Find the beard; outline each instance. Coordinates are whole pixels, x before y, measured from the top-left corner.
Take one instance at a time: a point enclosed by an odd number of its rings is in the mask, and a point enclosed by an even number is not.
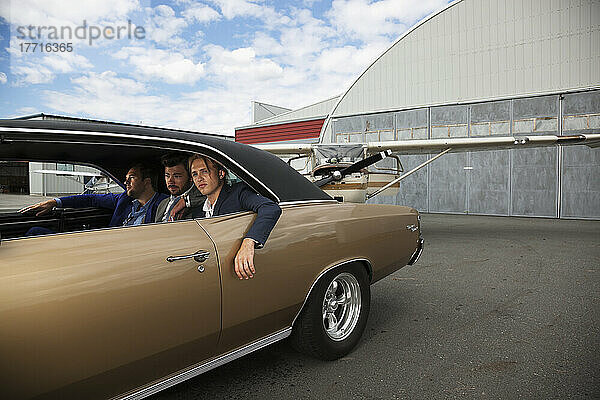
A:
[[[136,199],[139,197],[140,192],[134,189],[136,188],[131,188],[127,190],[127,194],[128,196],[133,198]]]

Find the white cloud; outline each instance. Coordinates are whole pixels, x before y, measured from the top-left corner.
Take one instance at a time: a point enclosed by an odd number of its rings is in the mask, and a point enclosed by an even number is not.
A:
[[[137,9],[145,12],[146,41],[128,45],[110,53],[110,46],[102,54],[113,54],[100,60],[100,52],[88,48],[77,56],[51,57],[39,56],[36,65],[27,57],[11,53],[12,61],[19,61],[19,69],[11,68],[11,85],[50,82],[58,72],[78,73],[71,78],[69,87],[43,92],[42,105],[62,114],[228,134],[233,134],[233,127],[249,124],[251,99],[294,108],[301,107],[343,92],[371,62],[420,17],[444,5],[445,0],[334,0],[326,18],[316,18],[311,10],[293,7],[276,9],[263,0],[211,0],[210,5],[187,0],[178,0],[170,6],[162,5],[152,8]],[[223,22],[230,25],[233,18],[240,25],[239,36],[208,44],[204,41],[213,38],[214,32],[208,30],[204,38],[202,29],[192,32],[190,28]],[[94,12],[101,19],[129,17],[128,13],[101,11]],[[78,24],[83,11],[79,10],[69,16]],[[243,26],[256,26],[255,31],[247,31]],[[126,5],[132,2],[121,0],[119,4]],[[314,0],[304,0],[304,4],[312,4]],[[31,4],[40,4],[33,0],[27,0]]]
[[[176,84],[192,84],[196,82],[204,76],[204,65],[200,62],[194,63],[191,59],[185,58],[183,54],[155,48],[135,47],[125,47],[112,56],[118,59],[128,60],[131,65],[135,68],[134,75],[143,80],[151,80],[158,79],[167,83]]]
[[[342,32],[365,42],[373,40],[382,35],[389,35],[398,36],[398,32],[401,32],[413,25],[417,20],[441,8],[447,4],[447,0],[382,0],[378,1],[362,0],[333,0],[331,9],[327,14],[333,26]]]
[[[345,46],[323,50],[315,62],[315,68],[320,74],[329,73],[342,74],[350,76],[357,76],[359,71],[363,70],[379,55],[384,51],[387,46],[366,46],[362,48],[358,48],[351,46]]]
[[[14,86],[23,86],[31,84],[43,84],[52,82],[56,76],[51,70],[44,66],[30,62],[22,63],[16,65],[11,65],[11,72],[15,77]]]
[[[194,3],[182,11],[182,15],[189,20],[194,20],[200,23],[207,23],[213,21],[220,20],[221,16],[218,12],[209,6],[202,4]]]
[[[46,107],[60,114],[83,116],[89,118],[140,123],[149,125],[193,130],[198,131],[233,135],[233,127],[247,124],[250,117],[249,99],[255,98],[260,94],[265,100],[286,99],[285,103],[293,103],[308,104],[305,96],[311,96],[310,91],[299,91],[295,88],[283,88],[275,86],[263,85],[259,82],[250,81],[234,90],[228,90],[231,86],[225,88],[219,87],[180,93],[174,96],[165,94],[154,95],[149,93],[146,87],[133,80],[120,77],[115,72],[106,72],[101,74],[89,73],[81,77],[72,79],[73,89],[69,91],[43,91],[43,100]]]
[[[70,0],[66,1],[54,0],[0,0],[3,5],[0,9],[0,13],[11,25],[10,50],[17,50],[11,54],[11,63],[20,58],[16,53],[21,51],[20,46],[27,42],[38,42],[57,41],[61,43],[71,42],[75,52],[92,48],[104,47],[117,41],[105,39],[101,33],[106,27],[112,27],[119,30],[119,36],[136,39],[133,35],[133,29],[137,26],[135,22],[129,21],[135,13],[142,10],[138,0],[117,0],[108,2],[103,0]],[[121,27],[127,28],[124,32]]]
[[[246,0],[213,0],[211,1],[219,7],[223,16],[228,19],[233,19],[237,17],[252,17],[260,19],[264,21],[266,25],[271,27],[275,26],[288,24],[292,22],[290,18],[285,15],[278,13],[274,8],[260,4],[258,1]]]
[[[40,84],[45,84],[53,82],[58,73],[74,73],[93,68],[91,62],[84,56],[68,52],[64,52],[48,53],[42,56],[30,54],[26,57],[27,53],[22,53],[17,52],[13,49],[8,49],[11,57],[11,72],[15,78],[13,86],[22,86]]]
[[[185,46],[185,40],[180,36],[182,31],[189,25],[185,18],[177,17],[174,10],[170,7],[165,5],[160,5],[152,9],[148,9],[149,13],[148,19],[146,21],[146,37],[161,45],[176,46]]]
[[[274,12],[272,8],[261,6],[251,1],[243,0],[213,0],[213,2],[220,8],[223,15],[228,19],[232,19],[241,16],[246,16],[261,17],[267,13]]]
[[[6,84],[7,82],[7,76],[4,72],[0,72],[0,84]]]
[[[325,24],[320,20],[313,17],[309,10],[295,10],[292,15],[295,23],[290,26],[281,27],[279,30],[280,33],[277,45],[273,43],[273,38],[264,33],[257,34],[254,44],[257,48],[258,54],[278,54],[284,57],[287,63],[302,63],[306,64],[312,60],[306,58],[318,54],[321,50],[335,45],[336,32]]]
[[[148,90],[144,84],[131,79],[118,77],[116,72],[111,71],[107,71],[100,73],[91,72],[85,75],[70,80],[76,85],[78,93],[92,97],[106,98],[110,102],[113,97],[117,96],[121,93],[127,93],[132,95],[145,93]]]
[[[286,105],[294,108],[306,105],[340,93],[382,52],[389,46],[391,40],[369,43],[361,46],[345,44],[346,40],[340,36],[340,32],[327,25],[322,20],[315,18],[309,10],[293,10],[291,16],[295,24],[278,29],[278,38],[265,32],[260,32],[255,35],[252,46],[258,56],[278,63],[284,68],[280,79],[272,84],[284,88]],[[310,87],[311,91],[303,91],[303,87]],[[282,104],[281,100],[274,100],[275,104]],[[260,101],[269,101],[261,95]]]
[[[102,73],[96,73],[90,72],[83,76],[72,79],[73,89],[69,91],[46,90],[42,93],[45,106],[59,113],[72,116],[78,115],[96,119],[103,119],[113,121],[141,123],[152,125],[162,125],[166,122],[178,117],[178,112],[173,106],[177,103],[165,96],[148,95],[148,87],[132,79],[119,77],[114,71],[107,71]]]
[[[87,58],[81,55],[71,52],[55,53],[50,53],[43,58],[41,62],[55,71],[61,73],[69,73],[79,71],[82,69],[91,69],[93,66]]]
[[[146,87],[133,80],[120,77],[115,72],[106,72],[101,74],[90,73],[83,77],[72,79],[75,88],[69,92],[48,90],[44,92],[44,101],[47,107],[62,114],[84,116],[90,118],[116,121],[142,123],[149,125],[188,129],[216,133],[225,131],[239,121],[239,116],[243,111],[243,95],[232,93],[225,93],[220,90],[195,92],[191,94],[184,93],[174,98],[164,95],[151,95],[146,92]]]
[[[17,114],[13,116],[15,117],[27,115],[38,114],[41,112],[36,108],[34,107],[22,107],[17,110]]]
[[[100,0],[72,0],[68,1],[56,0],[2,0],[3,7],[0,7],[0,15],[14,25],[55,26],[64,26],[80,25],[85,19],[88,24],[103,21],[113,21],[122,20],[132,11],[139,9],[138,0],[114,0],[110,1]]]
[[[272,60],[264,58],[257,58],[254,49],[250,48],[240,48],[230,51],[218,46],[211,45],[206,47],[205,50],[210,59],[208,63],[211,75],[218,81],[227,83],[232,86],[243,86],[249,83],[258,83],[263,81],[272,80],[282,76],[283,68]]]

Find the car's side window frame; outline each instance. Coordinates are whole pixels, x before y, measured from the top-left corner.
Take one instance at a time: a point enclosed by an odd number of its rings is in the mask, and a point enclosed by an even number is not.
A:
[[[230,184],[232,185],[241,182],[245,183],[253,191],[257,194],[261,194],[253,188],[250,184],[241,178],[233,172],[231,167],[226,164],[223,164],[227,172],[226,180],[226,184]],[[207,217],[191,217],[168,222],[154,222],[159,224],[166,223],[176,223],[193,220],[208,220],[219,217],[225,216],[229,216],[246,213],[253,212],[248,210],[239,210],[241,211],[232,212],[215,216]],[[198,154],[210,158],[210,156],[205,154],[199,153],[189,153],[190,158],[193,154]],[[187,171],[190,173],[190,178],[192,181],[192,187],[194,184],[191,175],[191,171]],[[198,207],[202,207],[204,203],[198,205]]]
[[[12,202],[7,201],[0,209],[0,233],[3,241],[18,240],[36,237],[45,237],[79,232],[115,228],[108,226],[110,218],[107,213],[89,208],[75,209],[67,209],[59,208],[58,213],[53,210],[45,216],[39,217],[32,213],[20,213],[19,210],[31,205],[54,198],[80,194],[84,194],[98,183],[101,187],[94,189],[116,193],[125,189],[123,183],[117,180],[109,173],[98,166],[90,163],[79,163],[55,161],[22,160],[18,161],[3,161],[3,163],[27,164],[26,173],[23,177],[29,182],[19,190],[6,193],[7,196],[14,195],[29,196]],[[26,236],[28,229],[37,226],[45,227],[54,231],[50,233]],[[81,227],[64,227],[77,223],[72,214],[82,219]],[[86,173],[94,174],[101,179],[92,182],[92,186],[87,186],[93,176]],[[76,184],[82,185],[77,190],[73,189]],[[34,175],[38,171],[39,178]],[[26,194],[21,191],[24,187]],[[99,220],[106,221],[99,224]]]
[[[30,236],[25,235],[26,231],[14,236],[6,236],[3,231],[1,222],[3,214],[11,214],[0,210],[0,232],[3,241],[25,239],[35,237],[44,237],[82,232],[114,229],[117,228],[132,228],[145,225],[161,224],[165,222],[150,222],[139,225],[127,226],[107,226],[97,227],[89,229],[83,225],[82,229],[78,229],[63,231],[59,231],[42,235]],[[61,175],[63,171],[69,172],[76,169],[75,166],[89,167],[94,168],[110,179],[110,182],[114,182],[124,189],[125,185],[99,166],[97,165],[85,163],[68,163],[57,161],[52,161],[56,166],[57,175]],[[245,182],[255,193],[260,194],[250,184],[233,172],[231,166],[223,162],[223,165],[227,171],[227,182],[232,185],[239,182]],[[200,219],[202,220],[225,216],[229,216],[251,212],[246,210],[239,211],[211,217],[191,217],[174,221],[167,223],[174,223]],[[29,219],[23,218],[24,222],[34,226],[38,226],[34,222],[39,220],[34,214],[31,214]],[[164,179],[164,173],[158,173],[157,180]],[[181,153],[191,156],[196,153],[182,151]],[[62,197],[75,194],[59,194],[55,197]],[[43,224],[44,219],[40,219],[40,225],[46,226],[50,224]],[[36,204],[32,202],[22,205],[25,206]],[[162,184],[158,184],[157,193]],[[78,209],[67,209],[71,212]],[[197,153],[198,154],[209,157],[208,155]],[[32,172],[28,171],[30,177]],[[29,161],[29,163],[34,162],[40,161]],[[197,206],[202,207],[203,203]],[[156,164],[160,164],[159,159]],[[15,218],[17,217],[15,209]],[[192,186],[194,184],[192,179]]]

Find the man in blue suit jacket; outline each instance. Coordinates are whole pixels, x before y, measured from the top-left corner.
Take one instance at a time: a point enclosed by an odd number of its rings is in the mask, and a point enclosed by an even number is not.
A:
[[[255,271],[253,260],[255,248],[261,248],[265,243],[271,231],[275,225],[281,214],[281,209],[275,202],[254,192],[249,186],[242,182],[236,183],[230,186],[226,182],[225,178],[227,174],[225,168],[210,158],[194,154],[189,161],[191,174],[193,182],[201,193],[206,196],[203,208],[205,217],[209,217],[242,211],[254,211],[257,215],[256,219],[245,236],[235,258],[235,272],[240,279],[247,279],[252,278]]]
[[[119,194],[88,194],[62,197],[53,199],[24,208],[20,212],[34,211],[37,216],[48,213],[55,207],[76,208],[95,207],[111,209],[113,213],[109,226],[128,226],[154,222],[154,217],[159,203],[168,196],[164,194],[155,192],[156,176],[151,168],[143,164],[136,164],[129,169],[125,178],[126,191]],[[34,235],[55,233],[45,228],[35,227],[29,230],[27,235]]]

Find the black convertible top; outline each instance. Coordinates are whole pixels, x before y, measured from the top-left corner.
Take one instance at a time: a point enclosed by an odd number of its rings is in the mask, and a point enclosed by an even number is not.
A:
[[[223,164],[261,194],[279,202],[311,200],[332,200],[328,195],[276,156],[254,147],[214,137],[208,134],[177,130],[113,124],[78,122],[14,120],[0,120],[0,159],[19,161],[39,161],[77,163],[96,166],[108,173],[121,183],[128,168],[136,161],[155,162],[157,166],[162,155],[169,151],[182,151],[205,154]]]

